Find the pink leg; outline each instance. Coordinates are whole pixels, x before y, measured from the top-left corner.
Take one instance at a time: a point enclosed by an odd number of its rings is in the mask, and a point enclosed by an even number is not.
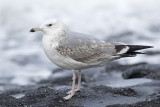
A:
[[[76,77],[75,72],[76,71],[72,70],[73,75],[72,80],[73,80],[72,85],[72,91],[71,89],[70,94],[65,97],[62,97],[67,100],[71,98],[73,95],[74,97],[75,91],[75,85]]]
[[[79,70],[78,75],[78,88],[74,90],[76,91],[74,92],[80,91],[81,87],[81,70]],[[71,94],[72,92],[72,90],[71,90],[67,92],[67,94]]]
[[[81,87],[81,70],[79,70],[78,75],[78,88],[74,91],[80,91]]]

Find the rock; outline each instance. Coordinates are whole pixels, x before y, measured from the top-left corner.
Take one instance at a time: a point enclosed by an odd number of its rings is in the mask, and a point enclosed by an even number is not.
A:
[[[155,65],[143,64],[139,64],[139,65],[127,67],[126,68],[123,73],[122,75],[124,79],[140,78],[144,77],[152,79],[160,79],[160,71],[159,73],[160,66],[159,65]]]
[[[65,93],[71,89],[72,77],[72,75],[68,75],[57,78],[53,76],[45,80],[43,80],[39,82],[35,85],[27,86],[16,86],[16,88],[5,90],[0,94],[0,106],[5,107],[15,106],[16,107],[24,107],[22,106],[31,107],[114,107],[143,106],[148,107],[152,106],[157,107],[160,105],[160,89],[159,85],[160,85],[159,77],[160,75],[158,71],[159,71],[159,66],[157,65],[152,65],[144,63],[142,63],[131,65],[122,65],[115,62],[111,63],[113,64],[108,64],[106,68],[99,68],[91,69],[83,73],[83,77],[82,82],[83,80],[82,88],[81,92],[77,92],[74,97],[69,100],[65,100],[62,98],[68,94]],[[150,82],[145,83],[126,87],[109,87],[107,83],[107,79],[104,78],[114,79],[110,73],[113,73],[111,72],[119,73],[123,75],[126,79],[139,78],[145,77],[146,78],[152,78],[153,74],[155,73],[155,79],[157,79]],[[62,69],[58,69],[61,71],[53,71],[53,74],[62,71]]]
[[[57,102],[57,100],[54,100],[58,98],[57,94],[58,96],[58,93],[56,91],[47,87],[41,87],[28,93],[23,97],[19,99],[23,104],[30,107],[31,106],[37,107],[38,106],[47,106],[52,104],[52,106],[56,106],[55,105]]]
[[[144,77],[150,74],[150,72],[152,72],[150,68],[150,67],[145,64],[142,65],[134,66],[128,68],[124,71],[122,75],[124,79],[140,78]]]
[[[0,107],[24,107],[24,106],[21,101],[20,101],[13,97],[5,94],[0,94]]]
[[[107,107],[160,107],[160,98],[158,98],[153,100],[152,100],[148,102],[146,101],[141,102],[132,104],[122,104],[124,105],[119,104],[106,106]]]
[[[122,72],[122,77],[125,79],[141,78],[145,77],[146,78],[154,79],[159,80],[160,78],[160,74],[159,69],[160,71],[160,66],[157,64],[148,64],[144,62],[143,63],[139,63],[131,65],[123,65],[116,62],[113,62],[111,63],[106,66],[106,70],[107,72],[111,72],[115,71],[118,72]]]
[[[133,88],[135,87],[125,88],[112,88],[107,86],[85,85],[81,92],[77,92],[75,96],[69,100],[64,100],[63,97],[66,96],[66,91],[67,93],[68,89],[55,90],[54,88],[50,86],[46,86],[44,87],[42,86],[38,88],[33,88],[33,91],[29,88],[22,92],[26,93],[23,97],[19,98],[17,98],[11,97],[13,93],[7,93],[1,94],[0,101],[2,103],[0,103],[2,107],[4,106],[8,107],[12,106],[19,107],[23,106],[32,107],[58,107],[83,107],[81,106],[88,107],[96,107],[98,106],[103,107],[107,106],[108,107],[126,107],[134,105],[141,106],[139,105],[145,106],[145,107],[153,104],[154,106],[158,105],[160,101],[158,96],[160,92],[154,92],[157,94],[151,94],[148,98],[148,93],[140,94],[139,90]],[[136,88],[139,87],[139,89],[143,89],[142,85],[138,85],[140,86],[136,86]],[[159,84],[154,84],[154,88],[156,87],[155,86],[159,87]],[[143,86],[147,86],[149,84],[147,84]],[[20,93],[23,91],[19,91]],[[149,87],[152,88],[153,88],[153,87]]]
[[[96,91],[98,91],[96,90],[102,91],[107,93],[108,91],[108,93],[117,94],[125,96],[132,97],[136,96],[137,94],[133,89],[129,88],[113,88],[105,86],[96,86],[92,88]]]

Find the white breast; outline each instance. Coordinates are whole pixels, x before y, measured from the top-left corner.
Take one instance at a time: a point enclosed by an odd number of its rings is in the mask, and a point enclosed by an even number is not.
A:
[[[43,50],[44,48],[45,53],[50,60],[55,64],[63,68],[68,69],[78,69],[84,66],[85,66],[85,64],[80,62],[78,62],[68,57],[62,56],[58,51],[57,53],[56,47],[58,46],[58,42],[57,41],[59,40],[54,39],[49,36],[44,36],[42,40]]]

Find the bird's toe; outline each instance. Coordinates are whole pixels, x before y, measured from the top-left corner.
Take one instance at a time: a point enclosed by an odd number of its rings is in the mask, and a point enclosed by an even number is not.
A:
[[[62,98],[66,100],[67,100],[71,99],[74,95],[75,94],[70,94],[65,97]]]
[[[82,91],[80,90],[82,89],[78,88],[74,90],[77,92]]]

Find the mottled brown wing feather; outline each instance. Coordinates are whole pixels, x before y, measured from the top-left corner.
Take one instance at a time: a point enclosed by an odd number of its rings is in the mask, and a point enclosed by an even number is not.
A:
[[[110,56],[116,55],[116,51],[114,45],[105,42],[97,39],[93,37],[85,35],[79,34],[80,33],[71,32],[71,34],[70,34],[61,40],[60,39],[59,43],[57,47],[57,50],[61,55],[72,58],[73,59],[80,62],[91,62],[96,61],[102,59],[106,57],[106,58]]]

